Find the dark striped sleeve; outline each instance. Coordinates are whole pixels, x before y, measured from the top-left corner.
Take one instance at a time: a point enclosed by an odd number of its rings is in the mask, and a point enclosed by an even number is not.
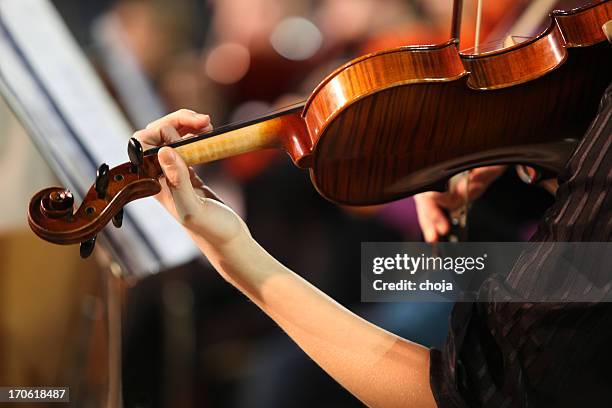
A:
[[[431,387],[439,407],[465,407],[598,406],[603,401],[612,402],[612,347],[612,303],[591,304],[573,303],[482,303],[478,304],[457,304],[452,314],[448,339],[443,351],[431,350]],[[602,99],[598,114],[559,177],[559,186],[554,203],[545,214],[532,241],[543,243],[535,256],[521,257],[510,274],[522,286],[536,285],[538,272],[554,266],[554,257],[548,249],[551,242],[608,242],[612,240],[612,90],[610,85]]]

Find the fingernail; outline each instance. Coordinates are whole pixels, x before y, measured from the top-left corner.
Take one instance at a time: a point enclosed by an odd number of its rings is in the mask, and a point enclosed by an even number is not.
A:
[[[167,147],[163,147],[158,153],[158,159],[161,165],[165,165],[165,166],[174,164],[176,160],[176,154],[172,148]]]
[[[208,120],[210,119],[209,115],[203,114],[197,114],[197,117],[202,120]]]

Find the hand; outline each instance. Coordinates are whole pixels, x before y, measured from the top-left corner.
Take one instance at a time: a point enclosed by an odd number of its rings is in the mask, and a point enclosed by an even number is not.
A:
[[[242,232],[248,232],[246,226],[236,213],[224,204],[203,182],[191,167],[187,167],[180,155],[173,149],[169,147],[162,147],[158,153],[158,159],[164,175],[159,179],[162,190],[156,197],[161,204],[192,234],[203,239],[208,243],[214,245],[220,245],[231,240]],[[134,135],[142,144],[144,148],[160,146],[177,141],[183,137],[189,137],[196,133],[212,130],[211,117],[188,110],[182,109],[149,124],[145,129],[137,131]]]
[[[491,166],[471,170],[468,176],[461,178],[459,182],[448,192],[426,192],[414,196],[415,200],[418,219],[421,228],[426,242],[436,242],[442,237],[448,234],[450,230],[450,222],[444,210],[451,212],[460,208],[465,204],[466,194],[466,189],[468,189],[467,194],[468,201],[473,201],[482,195],[493,181],[497,179],[505,170],[507,166]]]

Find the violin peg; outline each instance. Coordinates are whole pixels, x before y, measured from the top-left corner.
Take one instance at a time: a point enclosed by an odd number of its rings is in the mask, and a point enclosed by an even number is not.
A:
[[[132,163],[134,172],[138,171],[138,170],[143,163],[144,157],[143,148],[141,144],[138,140],[134,138],[130,138],[128,145],[128,154],[130,162]]]
[[[124,210],[122,209],[114,215],[112,219],[112,221],[113,225],[117,228],[121,228],[123,220],[124,212]]]
[[[109,183],[109,166],[104,162],[98,169],[95,184],[95,189],[97,193],[99,198],[103,198],[106,196],[107,190]]]
[[[85,241],[80,244],[80,254],[81,258],[85,259],[89,257],[92,254],[95,247],[96,239],[97,237],[92,238],[92,239]]]

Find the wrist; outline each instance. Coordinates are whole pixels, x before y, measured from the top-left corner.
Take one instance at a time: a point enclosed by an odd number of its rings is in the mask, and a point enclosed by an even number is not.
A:
[[[236,246],[235,241],[239,241],[251,237],[250,232],[245,222],[230,208],[223,203],[213,199],[207,198],[201,200],[201,205],[192,213],[180,218],[178,220],[194,239],[207,243],[209,247],[220,248]]]
[[[260,305],[262,289],[272,276],[288,271],[255,241],[247,229],[234,237],[235,238],[220,245],[212,245],[205,241],[197,244],[218,273],[227,281],[256,303]]]

